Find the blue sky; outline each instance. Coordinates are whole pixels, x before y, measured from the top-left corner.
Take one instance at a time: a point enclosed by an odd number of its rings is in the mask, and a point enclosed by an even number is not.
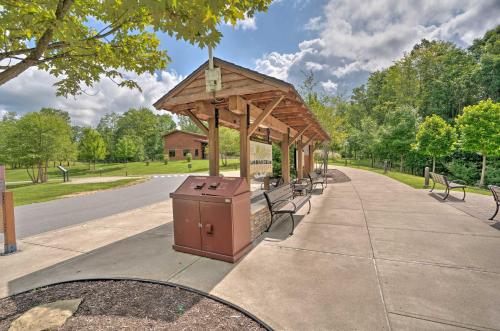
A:
[[[314,1],[314,4],[284,0],[272,4],[266,13],[257,13],[254,18],[254,25],[233,27],[228,25],[220,26],[224,36],[221,42],[214,51],[214,55],[245,67],[254,68],[256,59],[261,58],[263,54],[273,51],[284,53],[296,52],[299,42],[314,37],[314,33],[304,28],[310,18],[321,15],[322,8],[326,1]],[[161,35],[161,47],[167,50],[173,62],[168,66],[184,76],[188,74],[207,59],[207,51],[165,35]]]
[[[402,56],[423,38],[453,41],[461,47],[466,47],[489,30],[500,24],[500,0],[417,0],[280,0],[274,2],[266,13],[258,13],[253,17],[241,22],[235,27],[224,25],[220,27],[224,36],[214,52],[215,56],[284,80],[300,86],[303,79],[303,71],[313,71],[319,88],[330,94],[349,96],[352,88],[364,83],[371,72],[385,68]],[[38,110],[42,107],[53,107],[63,109],[70,113],[75,124],[84,125],[96,125],[102,115],[111,111],[123,112],[132,107],[150,107],[159,98],[207,59],[207,51],[160,34],[161,47],[167,51],[172,60],[168,67],[154,75],[127,73],[142,86],[142,92],[118,87],[106,78],[75,99],[56,97],[52,84],[57,81],[47,73],[37,69],[30,69],[14,80],[0,87],[0,115],[8,110],[23,113]]]

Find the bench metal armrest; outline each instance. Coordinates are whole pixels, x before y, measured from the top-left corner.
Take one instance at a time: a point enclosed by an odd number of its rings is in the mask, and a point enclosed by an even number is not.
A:
[[[462,180],[454,180],[450,181],[450,183],[454,183],[462,185],[466,185],[466,182]]]

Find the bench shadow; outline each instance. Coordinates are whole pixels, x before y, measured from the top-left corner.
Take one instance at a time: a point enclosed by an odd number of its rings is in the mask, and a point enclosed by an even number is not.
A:
[[[281,242],[291,237],[290,233],[292,226],[292,222],[289,215],[284,214],[273,224],[269,232],[263,232],[255,241],[255,245],[263,241]],[[303,220],[306,215],[295,214],[294,217],[295,222],[295,226],[294,230],[298,229],[297,228]],[[308,208],[306,205],[304,208]]]
[[[491,227],[495,229],[500,231],[500,222],[495,220],[492,220],[497,222],[495,223],[490,225]]]
[[[461,199],[463,198],[458,198],[452,195],[454,193],[453,192],[449,194],[446,200],[443,200],[444,196],[445,198],[445,193],[443,192],[437,192],[433,191],[435,192],[429,192],[428,195],[429,196],[437,200],[438,201],[443,203],[448,202],[453,202],[463,203],[467,202]],[[461,193],[457,193],[460,194],[461,196]]]

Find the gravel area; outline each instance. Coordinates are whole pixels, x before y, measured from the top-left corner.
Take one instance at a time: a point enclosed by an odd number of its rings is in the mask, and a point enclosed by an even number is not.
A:
[[[26,311],[38,305],[53,302],[59,300],[83,298],[83,300],[77,311],[59,330],[236,330],[264,330],[261,325],[233,308],[195,293],[190,292],[183,289],[165,285],[125,280],[109,280],[103,281],[72,282],[42,288],[0,300],[0,330],[8,330],[10,323]]]

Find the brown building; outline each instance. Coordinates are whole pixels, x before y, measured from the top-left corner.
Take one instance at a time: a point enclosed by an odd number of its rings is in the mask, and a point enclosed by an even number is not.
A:
[[[177,130],[172,131],[163,136],[164,146],[164,153],[169,155],[170,160],[185,160],[187,153],[191,153],[193,159],[206,159],[207,156],[205,150],[208,143],[207,136],[199,134]]]

